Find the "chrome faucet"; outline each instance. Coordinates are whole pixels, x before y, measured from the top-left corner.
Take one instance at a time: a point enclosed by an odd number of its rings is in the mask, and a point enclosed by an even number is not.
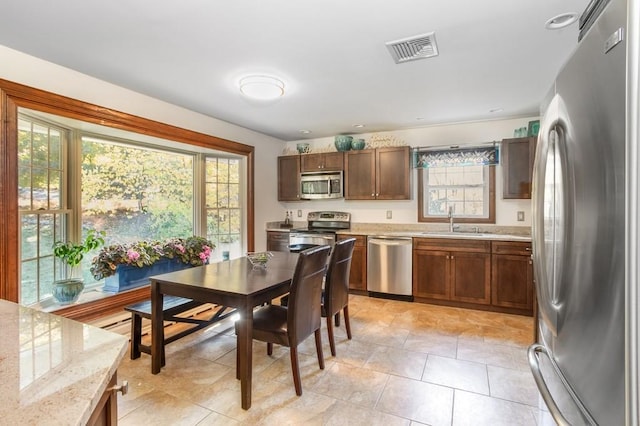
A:
[[[449,232],[454,232],[453,210],[453,209],[452,205],[451,207],[450,205],[448,210],[449,226]]]

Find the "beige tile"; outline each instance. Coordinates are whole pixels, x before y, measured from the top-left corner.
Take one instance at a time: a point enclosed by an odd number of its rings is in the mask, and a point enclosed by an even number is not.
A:
[[[451,426],[451,417],[453,401],[453,390],[449,388],[415,380],[391,376],[376,407],[379,411],[434,426],[443,425]]]
[[[411,351],[437,355],[451,358],[455,358],[457,353],[457,346],[458,338],[449,334],[445,334],[435,331],[429,331],[411,332],[407,337],[403,346],[404,349]]]
[[[257,373],[256,380],[269,381],[276,380],[294,387],[293,376],[291,364],[290,353],[287,348],[277,359],[262,371]],[[325,375],[335,362],[331,360],[325,360],[325,369],[320,369],[316,354],[310,355],[299,353],[298,358],[302,386],[303,390],[307,388],[312,381],[316,381],[321,377]]]
[[[383,346],[378,346],[374,351],[365,364],[364,368],[408,378],[420,380],[424,371],[427,355],[423,353],[409,351]]]
[[[515,347],[508,345],[502,345],[473,338],[459,338],[458,345],[457,358],[464,360],[484,363],[489,365],[498,366],[525,371],[529,371],[526,352],[526,348]]]
[[[455,394],[453,412],[453,426],[463,426],[467,425],[478,426],[535,426],[535,420],[530,406],[459,390],[455,390]]]
[[[213,412],[207,416],[207,417],[197,424],[197,426],[230,426],[241,425],[238,421],[214,412]]]
[[[140,397],[144,401],[139,407],[119,419],[118,423],[124,426],[131,425],[135,426],[150,425],[181,425],[188,426],[195,425],[200,421],[207,417],[211,412],[204,408],[172,396],[159,390],[155,390]]]
[[[429,355],[424,373],[422,377],[423,381],[482,394],[489,395],[489,382],[487,376],[487,366],[483,364],[455,359]]]
[[[341,401],[337,401],[323,414],[322,421],[322,425],[329,426],[407,426],[411,423],[408,419],[384,413]]]
[[[378,324],[380,323],[374,323],[361,330],[358,334],[353,337],[354,339],[367,342],[367,343],[387,346],[392,347],[402,347],[406,340],[409,334],[409,330]]]
[[[531,372],[492,366],[487,366],[491,396],[529,405],[536,407],[538,405],[539,395],[540,395]]]
[[[314,392],[362,406],[369,407],[373,407],[378,399],[387,381],[389,376],[386,374],[367,369],[350,366],[346,364],[334,363],[325,375],[320,376],[309,385],[309,389]]]
[[[337,344],[336,351],[337,352],[336,357],[332,359],[339,363],[343,363],[355,366],[364,366],[367,361],[374,352],[378,345],[368,343],[364,341],[354,339],[352,340],[348,340]]]

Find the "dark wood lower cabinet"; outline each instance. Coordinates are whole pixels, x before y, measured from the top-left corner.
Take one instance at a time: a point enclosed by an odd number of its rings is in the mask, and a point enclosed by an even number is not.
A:
[[[531,253],[531,243],[525,242],[468,240],[455,239],[414,238],[413,267],[413,290],[414,300],[420,302],[532,316],[534,307],[534,292]]]
[[[358,294],[366,294],[367,290],[367,237],[363,235],[338,235],[338,240],[341,240],[351,238],[356,238],[352,259],[349,283],[349,289],[351,293]]]
[[[267,251],[276,251],[289,252],[289,231],[283,231],[281,232],[277,231],[267,231]]]
[[[531,243],[509,242],[503,242],[493,241],[492,246],[492,293],[492,305],[516,310],[532,316],[534,305],[534,294],[533,269],[531,257]]]
[[[457,306],[466,306],[463,304],[489,305],[491,298],[490,286],[491,260],[489,241],[440,239],[427,239],[415,238],[414,243],[413,266],[413,290],[414,300],[431,303],[446,304]]]

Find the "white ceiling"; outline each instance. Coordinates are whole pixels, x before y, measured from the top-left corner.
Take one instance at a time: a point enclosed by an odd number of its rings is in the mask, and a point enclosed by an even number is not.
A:
[[[293,140],[426,126],[434,124],[538,115],[541,100],[551,86],[554,77],[577,43],[577,24],[555,32],[544,29],[547,19],[564,12],[582,12],[589,0],[268,0],[186,0],[182,1],[152,0],[108,1],[86,0],[22,0],[3,3],[0,15],[0,44],[145,94],[217,118],[285,140]],[[236,81],[248,73],[277,75],[285,82],[285,96],[275,104],[257,105],[240,96]],[[434,31],[440,56],[396,65],[384,43]],[[312,131],[308,136],[300,133],[301,128]],[[365,128],[355,129],[353,124],[365,124]]]

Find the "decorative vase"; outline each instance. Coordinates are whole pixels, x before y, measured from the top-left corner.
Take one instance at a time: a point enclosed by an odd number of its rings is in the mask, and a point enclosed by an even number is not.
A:
[[[356,150],[360,150],[364,149],[366,144],[364,139],[354,139],[351,143],[351,149]]]
[[[68,305],[76,303],[84,288],[84,283],[82,279],[72,278],[70,279],[58,280],[54,282],[52,291],[54,299],[61,305]]]
[[[352,138],[353,140],[352,136],[340,135],[336,136],[335,137],[335,144],[337,151],[341,152],[344,151],[349,151],[351,148]]]

